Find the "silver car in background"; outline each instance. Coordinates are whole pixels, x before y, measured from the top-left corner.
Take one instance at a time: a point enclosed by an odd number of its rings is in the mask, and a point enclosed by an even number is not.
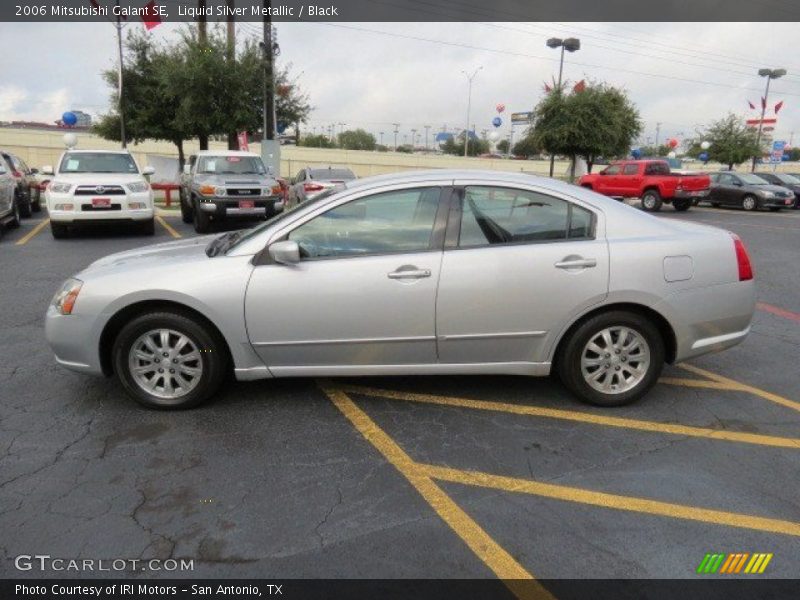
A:
[[[46,317],[46,336],[61,366],[89,374],[116,375],[133,398],[151,408],[190,408],[214,395],[230,369],[240,381],[272,377],[443,374],[505,374],[543,376],[555,369],[566,386],[583,401],[602,406],[622,405],[640,398],[655,384],[665,362],[672,363],[733,346],[748,336],[755,303],[753,273],[743,242],[728,231],[674,220],[663,220],[590,191],[555,180],[519,174],[473,171],[426,171],[365,178],[300,205],[251,230],[177,241],[123,252],[100,259],[65,282],[53,300]]]
[[[356,176],[349,168],[329,166],[305,167],[294,177],[288,192],[287,207],[290,208],[300,203],[311,200],[331,189],[341,188],[348,182],[355,180]]]

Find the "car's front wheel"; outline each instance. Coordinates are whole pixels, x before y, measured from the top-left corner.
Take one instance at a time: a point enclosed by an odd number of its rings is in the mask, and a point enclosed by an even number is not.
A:
[[[192,223],[193,221],[193,216],[191,207],[188,204],[189,201],[186,197],[185,199],[183,191],[181,188],[180,195],[180,205],[182,221],[187,224]]]
[[[211,397],[222,383],[227,365],[227,358],[223,344],[214,333],[194,318],[182,313],[163,311],[140,315],[123,327],[115,341],[112,352],[114,369],[126,391],[136,400],[147,407],[161,409],[182,409],[194,407]]]
[[[756,197],[752,195],[746,195],[742,201],[742,206],[744,210],[749,211],[755,211],[758,207],[758,203]]]
[[[209,233],[211,226],[210,217],[205,212],[201,210],[197,202],[195,202],[193,208],[193,222],[195,231],[202,234]]]
[[[12,205],[12,217],[7,226],[11,229],[18,228],[20,225],[21,218],[19,204],[15,198]]]
[[[558,373],[565,386],[586,403],[606,407],[626,405],[638,400],[656,383],[663,367],[665,353],[663,340],[657,327],[644,316],[629,311],[611,311],[594,316],[580,324],[570,335],[556,360]]]
[[[31,193],[25,194],[20,191],[17,195],[17,202],[19,207],[19,211],[21,216],[26,218],[31,217],[32,213],[31,204]]]

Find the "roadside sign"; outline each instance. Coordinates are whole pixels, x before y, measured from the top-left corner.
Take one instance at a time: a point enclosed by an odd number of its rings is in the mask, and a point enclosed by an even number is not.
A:
[[[512,124],[525,123],[530,123],[533,118],[533,112],[518,112],[516,113],[511,113],[510,119]]]
[[[782,162],[783,158],[784,150],[787,144],[786,141],[781,141],[777,140],[772,143],[772,150],[770,156],[770,163],[778,163]]]

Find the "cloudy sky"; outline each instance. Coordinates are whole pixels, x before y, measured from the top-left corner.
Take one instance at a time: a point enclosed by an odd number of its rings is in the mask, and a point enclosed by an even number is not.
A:
[[[580,37],[582,48],[566,57],[563,76],[572,83],[587,77],[625,88],[638,107],[646,128],[641,142],[655,139],[657,123],[661,123],[660,139],[691,136],[697,128],[729,112],[754,116],[746,100],[758,105],[765,81],[756,74],[759,67],[786,68],[789,74],[772,85],[769,110],[778,100],[785,100],[775,137],[789,139],[793,131],[800,144],[800,60],[795,52],[797,23],[467,23],[363,23],[341,24],[283,23],[277,25],[282,63],[292,63],[297,82],[308,93],[315,108],[308,128],[318,132],[332,124],[345,123],[345,128],[364,127],[377,135],[383,130],[385,143],[392,143],[392,123],[400,123],[400,144],[411,129],[463,128],[466,116],[467,80],[463,72],[482,68],[474,79],[470,125],[490,129],[496,103],[505,103],[507,112],[529,110],[541,96],[544,82],[557,75],[559,53],[544,46],[547,37]],[[115,65],[115,33],[111,24],[0,24],[0,38],[5,48],[15,49],[16,60],[0,60],[0,120],[26,119],[53,122],[65,109],[81,109],[98,116],[108,109],[108,90],[101,80],[100,72]],[[182,24],[163,24],[150,34],[159,39],[173,39]],[[258,24],[244,23],[237,27],[241,37],[258,35]],[[509,132],[505,122],[500,132]]]

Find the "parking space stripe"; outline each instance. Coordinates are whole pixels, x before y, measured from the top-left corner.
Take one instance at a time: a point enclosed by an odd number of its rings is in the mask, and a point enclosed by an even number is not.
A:
[[[679,367],[700,376],[706,377],[721,384],[727,385],[730,389],[735,391],[746,392],[791,409],[800,412],[800,402],[791,400],[784,397],[750,385],[745,384],[701,368],[689,364],[681,363]]]
[[[422,471],[409,455],[340,389],[323,385],[322,389],[331,401],[363,436],[368,441],[404,476],[431,507],[466,544],[507,586],[519,598],[553,599],[549,592],[534,580],[532,575],[498,544],[427,475]]]
[[[45,219],[40,222],[29,232],[23,237],[17,241],[15,245],[24,245],[40,232],[43,228],[49,224],[50,219]]]
[[[162,216],[158,215],[155,218],[167,231],[174,238],[180,238],[183,236],[178,232],[170,225],[166,222]]]
[[[732,386],[713,381],[705,380],[678,378],[664,377],[659,379],[659,383],[681,386],[734,391],[738,390],[738,386]]]
[[[596,425],[615,427],[667,434],[776,447],[800,449],[800,439],[715,429],[600,415],[578,411],[540,407],[528,405],[503,403],[444,396],[402,392],[358,386],[345,385],[339,387],[345,391],[366,396],[421,403],[507,413],[572,421]]]
[[[755,305],[757,309],[764,311],[783,318],[797,322],[800,322],[800,314],[775,306],[763,302],[759,302]]]
[[[800,536],[800,523],[777,519],[697,507],[642,498],[601,492],[580,488],[496,475],[481,472],[461,470],[428,464],[417,464],[424,474],[436,480],[526,494],[613,509],[654,515],[785,535]]]

